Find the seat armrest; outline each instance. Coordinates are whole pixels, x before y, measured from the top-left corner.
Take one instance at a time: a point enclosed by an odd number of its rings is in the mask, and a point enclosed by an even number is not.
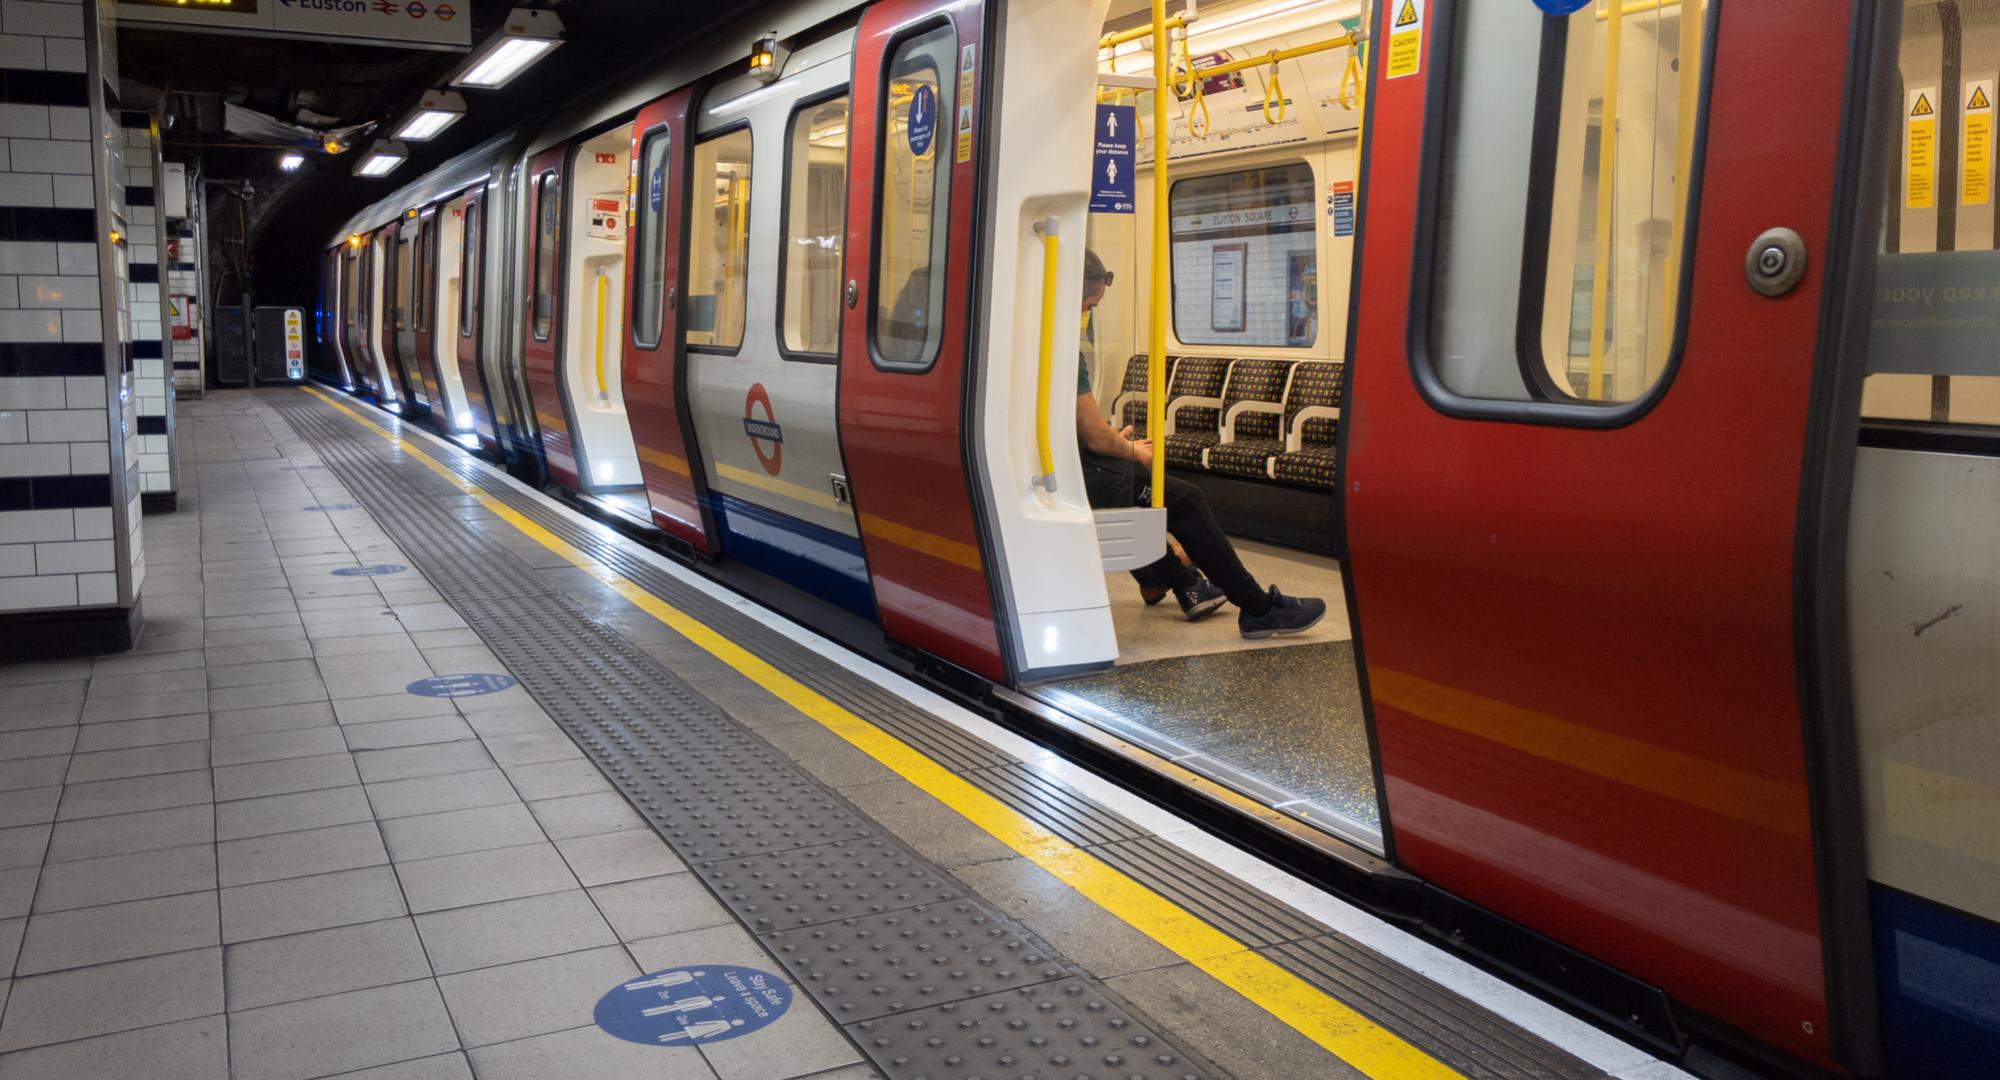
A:
[[[1177,434],[1177,418],[1180,410],[1187,407],[1206,407],[1220,410],[1223,403],[1220,397],[1183,396],[1169,401],[1164,418],[1166,427],[1165,435]]]
[[[1338,421],[1341,414],[1339,408],[1334,406],[1309,406],[1300,409],[1294,414],[1290,430],[1286,432],[1285,440],[1287,452],[1298,452],[1302,447],[1301,438],[1305,420],[1313,419],[1330,419]]]
[[[1283,406],[1279,403],[1259,401],[1244,401],[1231,406],[1223,417],[1221,424],[1221,438],[1224,443],[1235,441],[1235,425],[1238,418],[1245,413],[1259,413],[1276,415],[1282,418]]]

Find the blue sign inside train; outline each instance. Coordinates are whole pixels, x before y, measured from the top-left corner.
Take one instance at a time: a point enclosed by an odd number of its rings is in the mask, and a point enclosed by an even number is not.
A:
[[[437,676],[415,680],[406,686],[406,692],[416,695],[437,698],[453,698],[477,696],[503,691],[516,685],[516,680],[507,674],[472,673]]]
[[[602,1031],[624,1040],[654,1046],[682,1046],[727,1040],[756,1032],[785,1014],[792,999],[792,989],[777,976],[754,968],[717,964],[668,968],[616,986],[602,996],[595,1007],[593,1018]]]
[[[1099,104],[1096,108],[1091,190],[1089,212],[1131,214],[1136,210],[1136,145],[1137,111],[1135,106]]]
[[[399,564],[374,564],[358,566],[337,568],[330,572],[333,576],[352,577],[361,577],[384,576],[404,572],[409,568]]]
[[[652,168],[649,179],[648,196],[650,210],[656,214],[660,212],[663,206],[664,184],[664,164]]]
[[[907,112],[907,137],[912,154],[917,157],[923,157],[929,153],[935,136],[937,107],[935,91],[928,84],[920,84],[915,87]]]
[[[1538,7],[1548,14],[1558,16],[1570,15],[1595,2],[1595,0],[1534,0]]]

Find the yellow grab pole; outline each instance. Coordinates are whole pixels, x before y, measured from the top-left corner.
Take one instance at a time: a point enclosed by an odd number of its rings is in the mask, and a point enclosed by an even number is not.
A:
[[[595,362],[595,370],[598,392],[601,400],[608,400],[608,388],[605,369],[605,321],[607,302],[608,279],[601,271],[596,275]]]
[[[1357,40],[1354,34],[1344,34],[1338,37],[1287,49],[1270,51],[1262,55],[1214,66],[1200,68],[1197,74],[1205,78],[1247,70],[1334,49],[1354,45]]]
[[[1678,84],[1675,180],[1672,226],[1664,273],[1662,319],[1671,326],[1676,318],[1681,255],[1685,240],[1685,229],[1691,180],[1692,156],[1701,63],[1700,36],[1703,11],[1699,0],[1689,0],[1681,5],[1678,51]],[[1671,343],[1671,334],[1657,334],[1656,358],[1663,365]]]
[[[1166,270],[1169,244],[1168,121],[1169,74],[1168,33],[1164,0],[1151,0],[1155,81],[1153,109],[1153,236],[1151,253],[1148,387],[1146,436],[1153,444],[1150,485],[1152,508],[1164,507],[1165,454],[1162,416],[1165,391],[1165,339],[1167,323],[1168,285]]]
[[[1119,45],[1153,36],[1157,19],[1155,24],[1130,28],[1126,30],[1103,35],[1100,39],[1099,46],[1100,50],[1114,48]],[[1166,20],[1165,25],[1169,28],[1179,28],[1185,25],[1185,14],[1174,16]]]
[[[1054,337],[1058,298],[1059,242],[1056,219],[1052,217],[1034,226],[1040,235],[1043,251],[1042,303],[1039,337],[1037,392],[1035,402],[1035,419],[1039,474],[1035,480],[1052,493],[1056,485],[1050,429],[1050,401]]]
[[[1589,361],[1586,394],[1589,400],[1603,400],[1607,345],[1605,330],[1608,322],[1609,284],[1608,280],[1613,220],[1612,205],[1615,181],[1623,5],[1614,0],[1605,19],[1604,90],[1601,108],[1591,304]]]

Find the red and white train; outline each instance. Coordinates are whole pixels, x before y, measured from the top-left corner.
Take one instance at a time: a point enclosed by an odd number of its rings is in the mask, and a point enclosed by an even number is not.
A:
[[[1094,105],[1151,100],[1147,41],[1101,47],[1099,36],[1151,18],[1134,0],[792,0],[729,40],[680,42],[393,191],[340,230],[324,249],[317,374],[467,444],[847,639],[875,644],[1080,752],[1158,770],[1149,790],[1313,845],[1329,877],[1694,1067],[1935,1078],[1989,1076],[2000,1053],[2000,355],[1991,99],[2000,70],[2000,9],[1948,0],[1429,0],[1205,2],[1181,33],[1170,148],[1173,290],[1163,448],[1241,537],[1273,541],[1269,562],[1335,581],[1356,722],[1359,812],[1298,812],[1251,756],[1175,752],[1174,700],[1126,718],[1048,688],[1128,661],[1140,610],[1106,566],[1070,432],[1053,431],[1054,484],[1040,483],[1036,398],[1064,425],[1079,347],[1094,348],[1107,412],[1143,412],[1146,303],[1151,237],[1128,216],[1092,212]],[[1121,282],[1087,330],[1055,316],[1052,373],[1038,372],[1045,231],[1058,240],[1056,295],[1079,296],[1086,239]],[[1365,16],[1367,60],[1327,48],[1212,77],[1197,72],[1340,37]],[[751,41],[771,29],[781,44],[771,81],[747,74]],[[1186,700],[1190,728],[1232,703]],[[1130,163],[1151,172],[1150,130]]]

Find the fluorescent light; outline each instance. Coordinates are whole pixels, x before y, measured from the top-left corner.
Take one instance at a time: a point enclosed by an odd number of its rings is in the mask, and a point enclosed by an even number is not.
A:
[[[279,164],[283,171],[292,172],[301,168],[305,161],[305,157],[301,154],[296,152],[288,152],[281,157]]]
[[[564,41],[561,20],[551,12],[519,8],[511,12],[501,30],[490,37],[469,56],[459,74],[450,80],[450,85],[486,89],[499,88]]]
[[[379,140],[371,145],[354,169],[354,175],[365,177],[379,177],[390,173],[408,159],[409,153],[404,144],[393,140]]]
[[[463,116],[466,110],[463,98],[456,92],[441,90],[425,93],[417,106],[394,133],[393,137],[400,140],[420,141],[432,138]]]

